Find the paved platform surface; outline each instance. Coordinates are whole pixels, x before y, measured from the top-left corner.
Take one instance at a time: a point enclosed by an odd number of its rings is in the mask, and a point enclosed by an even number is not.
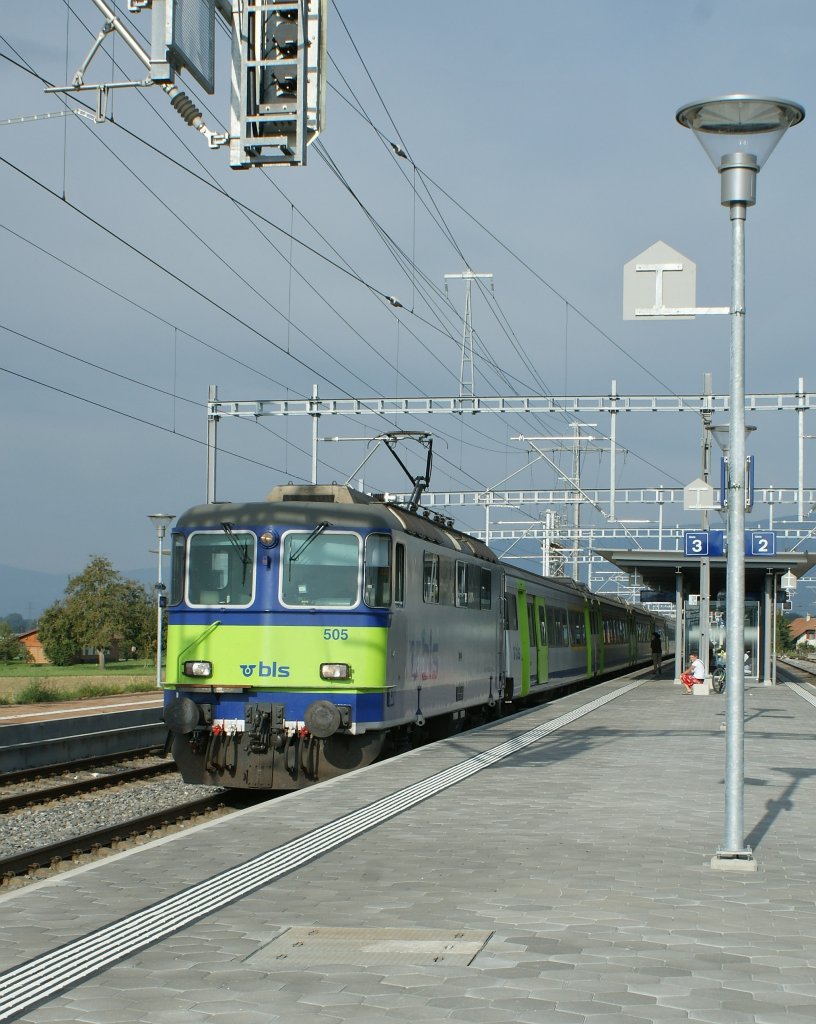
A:
[[[125,932],[109,940],[119,961],[12,1018],[36,1024],[146,1022],[153,1024],[303,1022],[538,1022],[556,1024],[706,1021],[715,1024],[802,1024],[816,1020],[816,689],[808,685],[748,688],[746,695],[746,829],[759,866],[755,873],[713,871],[709,865],[723,832],[724,697],[686,697],[672,681],[645,681],[629,689],[617,680],[302,793],[298,793],[32,886],[1,899],[0,1000],[13,988],[13,967],[31,960],[31,978],[46,979],[83,958],[73,940],[151,918],[169,932],[132,953]],[[463,762],[473,773],[399,812],[392,797]],[[304,847],[313,850],[329,821],[333,836],[354,835],[310,861],[297,860],[298,837],[313,833]],[[260,864],[270,879],[238,897],[240,873]],[[393,815],[379,824],[365,822],[372,803]],[[196,910],[196,900],[215,899],[210,911]]]

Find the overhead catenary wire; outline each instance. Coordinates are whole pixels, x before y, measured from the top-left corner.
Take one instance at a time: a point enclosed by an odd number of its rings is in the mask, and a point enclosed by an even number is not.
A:
[[[43,341],[16,329],[7,324],[0,323],[0,329],[21,339],[80,364],[138,387],[192,406],[201,411],[207,412],[207,404],[201,401],[181,395],[176,391],[170,391],[84,358],[59,347]],[[291,446],[305,456],[311,455],[307,450],[293,442]],[[279,439],[280,435],[269,427],[259,424],[264,429]],[[337,473],[342,472],[338,467],[332,467]],[[71,395],[78,398],[81,396]]]
[[[523,354],[519,348],[517,346],[517,350],[520,354],[524,355]],[[390,113],[389,115],[389,119],[392,121],[392,125],[394,123],[393,120],[394,119],[390,117]],[[357,49],[355,44],[355,49],[358,53],[359,56],[359,52]],[[382,103],[382,98],[380,94],[380,97],[379,97]],[[383,106],[385,106],[384,103],[383,101]],[[507,379],[505,375],[505,380]],[[460,250],[459,250],[460,252],[462,251]],[[378,94],[379,96],[379,91]],[[532,364],[527,364],[530,365]],[[187,148],[186,146],[185,148]],[[502,376],[504,376],[503,374]],[[370,122],[370,119],[369,120]],[[489,359],[489,356],[488,357]],[[495,366],[495,363],[494,364]]]
[[[401,143],[399,147],[389,140],[386,135],[377,128],[372,119],[366,113],[362,104],[349,85],[345,76],[341,76],[354,97],[356,105],[351,103],[335,89],[356,113],[365,120],[377,135],[384,146],[390,146],[394,153],[400,157],[408,160],[415,171],[419,171],[421,180],[426,181],[432,181],[429,177],[423,175],[421,170],[418,168],[409,154],[407,145],[399,130],[384,101],[379,90],[376,86],[370,73],[342,17],[338,12],[342,24],[364,68],[366,75],[370,80],[388,118]],[[440,191],[465,213],[483,230],[484,230],[496,241],[514,258],[518,260],[525,268],[533,273],[539,281],[547,287],[562,301],[566,304],[567,308],[575,308],[578,313],[595,329],[612,344],[620,350],[665,388],[670,393],[675,393],[668,386],[658,378],[641,363],[633,357],[607,334],[598,327],[567,300],[563,295],[536,272],[520,257],[494,234],[485,227],[482,222],[449,196],[447,192],[440,188]],[[650,465],[654,465],[637,453],[632,452],[633,455]],[[531,363],[527,362],[528,369],[533,369],[533,377],[538,378]],[[433,198],[426,184],[426,190],[433,203]],[[522,350],[514,345],[518,354],[522,355]],[[449,230],[445,222],[445,232],[449,234]],[[548,390],[544,388],[543,393],[548,394]],[[479,333],[474,332],[477,338]],[[435,209],[438,208],[434,202]],[[509,321],[506,326],[509,328]],[[433,184],[437,187],[435,181]],[[612,440],[607,437],[606,440]],[[666,470],[660,470],[665,473]]]
[[[663,474],[666,478],[680,482],[673,474],[669,473],[662,467],[658,466],[638,453],[628,449],[618,446],[620,451],[625,455],[630,454],[642,461],[646,464],[656,469]],[[536,277],[549,287],[561,300],[565,302],[565,307],[568,311],[571,308],[575,308],[564,297],[547,282],[542,278],[535,272],[519,257],[503,243],[499,243],[512,255],[516,258],[519,259],[526,268],[534,273]],[[647,372],[663,386],[666,387],[666,385],[661,381],[653,374],[644,367],[641,363],[630,356],[633,360],[639,367]],[[373,123],[370,119],[366,117],[366,119],[371,126],[377,133],[381,138],[383,142],[387,141],[385,136],[377,130]],[[620,349],[626,354],[629,355],[629,353],[627,353],[612,339],[605,332],[601,332],[611,343]],[[410,160],[408,153],[402,150],[397,154],[402,157]],[[601,436],[603,436],[605,440],[611,441],[611,438],[607,435],[603,434],[603,432],[599,432]],[[488,230],[484,226],[480,221],[476,220],[476,223],[485,230]],[[600,332],[600,329],[585,317],[584,317],[591,326],[596,327]],[[546,394],[552,393],[547,389],[543,387],[543,393]],[[488,231],[488,233],[497,241],[501,241],[494,235]],[[397,149],[392,142],[391,146],[394,151],[397,152]],[[463,211],[467,213],[464,209],[460,204],[456,203]],[[447,193],[442,190],[445,195],[449,198],[453,198],[447,195]],[[669,392],[674,394],[675,392],[671,391],[671,389],[667,388]],[[507,325],[508,330],[512,330],[509,326],[509,322]],[[417,171],[416,165],[413,165],[413,161],[410,161]],[[576,312],[583,316],[577,308]],[[474,332],[474,336],[478,336],[477,332]],[[521,349],[516,350],[521,354]],[[494,314],[498,319],[498,314]],[[567,419],[566,414],[563,418]],[[478,282],[480,286],[481,288],[481,282]],[[538,375],[534,373],[534,377]],[[420,176],[422,173],[420,170]],[[581,422],[579,418],[578,422]],[[468,215],[472,217],[469,213]],[[358,113],[360,112],[358,109]],[[365,116],[364,114],[361,116]]]
[[[276,228],[276,225],[275,226]]]
[[[281,346],[239,317],[231,312],[188,282],[133,245],[117,233],[107,227],[67,199],[61,199],[53,190],[0,155],[0,161],[11,169],[18,172],[29,181],[38,186],[54,198],[58,199],[97,227],[109,234],[119,242],[180,284],[191,290],[195,294],[232,318],[277,348],[284,351]],[[315,370],[296,356],[290,356],[294,361],[307,368],[325,382],[330,382],[329,378]]]
[[[441,457],[440,460],[441,461],[446,463],[454,468],[452,463],[451,465],[448,460],[444,459],[444,457]],[[102,228],[103,229],[107,229],[103,226],[105,225],[100,225],[94,218],[90,218],[93,222],[97,224],[97,226],[101,226]],[[114,237],[121,241],[120,237],[118,236],[117,236],[116,232],[111,232],[114,233]],[[479,485],[481,481],[476,480],[475,482]],[[70,204],[69,205],[73,207],[73,204],[68,203]],[[302,359],[297,361],[301,361],[302,363]],[[79,209],[75,207],[74,207],[75,209]],[[34,179],[35,181],[37,180],[35,179]],[[280,385],[283,386],[285,385]]]
[[[94,400],[10,369],[4,366],[0,366],[1,371],[13,377],[104,411],[124,418],[173,436],[201,447],[207,448],[207,441],[180,433],[170,428],[109,405]],[[219,447],[219,452],[244,462],[278,473],[283,472],[280,467],[261,462],[229,449]],[[306,478],[300,477],[304,482]]]
[[[219,185],[215,187],[217,187],[219,191],[220,192],[226,196],[227,198],[231,198],[227,192],[222,188],[224,187]],[[278,230],[280,230],[279,226],[274,224],[271,226],[273,226]],[[30,73],[37,75],[36,74],[36,73],[32,70]],[[166,156],[166,154],[162,153],[161,154],[162,156]],[[441,461],[449,461],[444,459]],[[189,170],[186,168],[182,168],[186,170]],[[299,242],[300,242],[300,240],[296,240]],[[181,166],[183,167],[183,165],[178,165]],[[152,106],[151,109],[153,109]],[[115,123],[117,122],[112,122]],[[37,77],[39,77],[38,75]],[[41,80],[43,80],[42,78]],[[186,146],[185,148],[187,148]],[[205,183],[207,183],[206,181]],[[269,223],[271,223],[270,221]]]
[[[411,164],[425,181],[429,181],[444,195],[477,224],[480,228],[486,232],[512,256],[516,259],[543,284],[550,290],[562,301],[569,304],[586,322],[637,364],[643,370],[648,373],[670,393],[674,393],[667,385],[652,374],[643,364],[636,360],[590,319],[568,300],[552,285],[534,270],[517,254],[492,232],[477,218],[467,210],[418,166],[413,161],[406,151],[405,155],[411,160]],[[373,87],[392,125],[403,145],[403,151],[407,150],[406,145],[372,77],[338,9],[337,13],[353,47],[360,60]],[[373,130],[379,135],[383,142],[387,142],[386,136],[376,128],[373,121],[357,108],[352,107],[361,116],[365,116],[367,121]],[[278,225],[273,225],[277,230],[281,230]],[[78,19],[89,33],[89,29]],[[76,11],[71,12],[77,18]],[[68,7],[67,1],[63,0]],[[296,240],[300,244],[300,240]]]
[[[459,252],[461,255],[461,249],[459,249],[456,245],[455,240],[450,232],[448,232],[448,236],[449,236],[451,242],[452,242]],[[387,109],[380,93],[379,94],[379,90],[376,89],[376,84],[375,87],[375,91],[377,91],[378,97],[380,100],[384,108],[387,112]],[[351,39],[352,44],[360,59],[362,62],[362,58],[359,52],[359,51],[354,43],[353,39]],[[389,115],[388,113],[389,119],[396,130],[396,126],[394,122],[389,113]],[[519,348],[517,346],[517,350],[521,356],[523,354]],[[528,362],[528,366],[531,367],[533,365]],[[343,21],[344,27],[345,28],[346,27],[344,22]],[[366,71],[368,74],[368,70],[366,67]],[[347,33],[348,33],[348,29],[346,28]],[[369,78],[371,78],[370,74],[369,73]],[[373,85],[373,79],[371,79]],[[496,365],[494,361],[494,366]],[[363,208],[365,209],[364,205]]]

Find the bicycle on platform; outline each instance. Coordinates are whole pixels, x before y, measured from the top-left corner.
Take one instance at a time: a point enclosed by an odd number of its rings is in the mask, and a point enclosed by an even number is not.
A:
[[[718,666],[715,670],[712,676],[712,688],[718,694],[723,693],[726,683],[726,673],[725,666]]]

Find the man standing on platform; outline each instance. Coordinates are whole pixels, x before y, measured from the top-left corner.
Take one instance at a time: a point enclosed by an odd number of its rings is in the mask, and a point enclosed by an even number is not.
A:
[[[662,671],[662,661],[663,657],[662,650],[662,640],[659,632],[655,631],[651,641],[651,650],[653,665],[653,678],[661,679]]]

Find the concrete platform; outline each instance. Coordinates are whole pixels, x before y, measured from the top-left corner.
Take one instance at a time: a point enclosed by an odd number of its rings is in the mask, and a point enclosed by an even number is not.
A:
[[[712,871],[710,864],[723,830],[724,697],[688,700],[670,680],[610,683],[356,773],[32,886],[0,899],[4,939],[0,952],[0,1018],[36,1023],[151,1024],[300,1022],[539,1022],[557,1024],[705,1021],[714,1024],[797,1024],[816,1019],[816,689],[808,685],[749,688],[746,694],[746,828],[759,865],[755,873]]]
[[[162,720],[162,695],[158,693],[124,695],[46,705],[16,705],[0,709],[0,773],[64,764],[81,758],[98,757],[126,752],[140,747],[163,746],[168,731]]]

